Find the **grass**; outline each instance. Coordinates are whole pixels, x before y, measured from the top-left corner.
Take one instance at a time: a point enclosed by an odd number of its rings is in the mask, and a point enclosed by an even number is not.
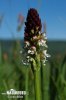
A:
[[[43,78],[44,78],[43,81],[43,87],[42,85],[43,89],[43,96],[44,94],[43,98],[44,96],[43,100],[66,100],[66,93],[65,95],[66,91],[66,75],[65,77],[66,69],[66,63],[64,63],[62,67],[58,65],[53,60],[52,64],[47,63],[47,65],[43,67],[43,73],[44,71]],[[29,92],[30,92],[32,93],[28,93],[31,95],[28,95],[28,99],[26,99],[24,100],[28,100],[31,99],[29,100],[34,100],[34,95],[35,97],[34,93],[34,89],[33,91],[34,88],[33,77],[28,75],[32,74],[32,72],[29,73],[28,71],[26,74],[26,70],[27,71],[25,67],[22,66],[23,70],[24,70],[23,72],[19,72],[19,70],[15,69],[16,66],[14,64],[6,62],[3,62],[3,64],[0,64],[0,93],[4,92],[12,88],[18,90],[20,90],[20,87],[21,87],[21,91],[22,89],[26,89],[27,91],[27,88]],[[1,98],[0,100],[4,100],[8,100],[7,97],[0,95],[0,99]],[[20,80],[20,76],[22,77]],[[29,76],[29,80],[28,82],[28,78]],[[22,86],[19,86],[21,84]],[[23,83],[20,83],[21,82]]]

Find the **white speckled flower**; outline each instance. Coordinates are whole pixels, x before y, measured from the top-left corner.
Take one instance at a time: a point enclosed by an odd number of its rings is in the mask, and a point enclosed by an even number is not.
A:
[[[51,55],[47,54],[47,50],[44,50],[43,53],[45,57],[51,57],[49,56]]]
[[[29,41],[25,41],[25,47],[31,46],[30,45]]]
[[[31,48],[32,49],[28,50],[28,54],[32,54],[31,55],[35,54],[36,50],[36,48],[35,47],[31,47]]]
[[[36,51],[36,47],[34,45],[33,47],[32,45],[31,50]]]
[[[43,46],[47,48],[46,41],[47,40],[40,39],[42,40],[38,40],[38,44],[39,46]]]

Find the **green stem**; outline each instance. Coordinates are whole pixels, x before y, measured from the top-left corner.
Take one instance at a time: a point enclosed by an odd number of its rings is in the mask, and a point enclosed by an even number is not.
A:
[[[41,72],[40,62],[40,58],[39,54],[37,55],[36,56],[34,60],[32,57],[32,63],[31,68],[33,69],[34,79],[34,84],[35,96],[35,100],[42,100],[41,91],[41,74],[40,70]]]
[[[41,97],[41,83],[40,74],[40,70],[35,70],[34,73],[34,82],[35,94],[35,100],[42,100]]]

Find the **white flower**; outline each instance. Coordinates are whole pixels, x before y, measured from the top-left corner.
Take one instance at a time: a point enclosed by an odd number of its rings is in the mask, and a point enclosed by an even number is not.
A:
[[[30,43],[27,41],[25,41],[25,43],[26,47],[30,46]]]
[[[44,45],[46,42],[46,41],[42,39],[41,41]]]
[[[27,56],[27,60],[29,63],[30,59],[30,56]]]
[[[36,53],[32,50],[30,54],[32,54],[32,55]]]
[[[31,50],[36,51],[36,47],[34,45],[33,47],[32,45]]]
[[[28,65],[29,63],[25,61],[22,60],[23,65]]]
[[[23,63],[24,65],[28,65],[24,62]]]
[[[29,57],[31,56],[27,56],[27,59],[31,58]]]
[[[28,50],[28,54],[32,53],[31,52],[31,50]]]
[[[32,55],[36,52],[33,50],[28,50],[28,54],[32,54]]]
[[[22,63],[25,65],[26,65],[26,61],[25,63],[22,59]]]
[[[31,59],[26,60],[29,62],[30,60]]]
[[[51,57],[49,56],[51,55],[47,54],[47,50],[44,50],[43,53],[45,57]]]
[[[38,45],[41,46],[43,46],[47,48],[46,41],[42,39],[38,41]]]
[[[40,34],[41,34],[40,30],[39,33]]]
[[[47,60],[46,56],[45,55],[43,60],[42,60],[44,64]]]

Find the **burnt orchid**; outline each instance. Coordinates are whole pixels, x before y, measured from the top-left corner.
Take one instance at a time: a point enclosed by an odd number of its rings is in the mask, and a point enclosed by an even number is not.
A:
[[[47,60],[47,57],[51,57],[49,56],[51,55],[47,54],[47,49],[48,47],[46,43],[47,39],[46,34],[42,32],[41,31],[42,27],[41,20],[39,17],[39,15],[36,9],[32,8],[31,7],[28,11],[28,12],[25,24],[24,37],[24,51],[22,52],[23,56],[22,54],[23,59],[22,61],[24,65],[29,65],[30,63],[32,71],[34,75],[34,84],[35,96],[35,100],[42,100],[41,91],[41,72],[42,64],[41,64],[42,62],[44,66]]]
[[[47,55],[47,51],[48,45],[47,47],[46,41],[47,39],[46,34],[41,32],[42,24],[41,26],[41,21],[39,17],[39,15],[36,9],[32,8],[28,11],[27,18],[25,24],[26,28],[25,26],[24,39],[24,47],[25,53],[24,57],[27,59],[23,60],[23,64],[28,65],[26,64],[30,64],[30,61],[31,63],[33,58],[34,60],[39,53],[39,57],[41,61],[42,60],[45,65],[46,60],[47,62],[46,58],[51,56],[48,54]]]

